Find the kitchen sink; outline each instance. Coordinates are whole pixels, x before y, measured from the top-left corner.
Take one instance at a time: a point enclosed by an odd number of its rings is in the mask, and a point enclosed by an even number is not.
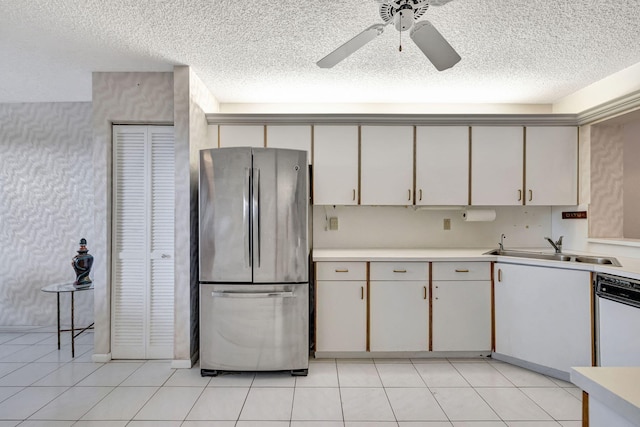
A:
[[[548,253],[540,252],[534,252],[511,250],[504,250],[496,249],[485,253],[487,255],[495,255],[515,257],[528,258],[548,260],[563,261],[571,261],[573,256],[565,254]]]
[[[616,266],[620,267],[622,265],[615,258],[609,257],[603,257],[581,256],[576,256],[574,261],[579,262],[595,264],[608,265]]]
[[[495,249],[485,253],[485,255],[493,255],[514,257],[534,259],[538,259],[555,261],[574,262],[615,266],[622,267],[615,257],[607,257],[585,256],[569,254],[522,251],[516,250],[505,250]]]

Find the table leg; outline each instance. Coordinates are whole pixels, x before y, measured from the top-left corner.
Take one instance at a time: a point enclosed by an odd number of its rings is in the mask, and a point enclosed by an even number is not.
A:
[[[71,340],[72,354],[72,358],[75,357],[74,337],[75,333],[74,328],[74,293],[75,292],[71,291]]]
[[[60,350],[60,343],[61,345],[60,336],[61,332],[60,321],[60,293],[58,292],[56,293],[57,299],[57,334],[58,350]]]

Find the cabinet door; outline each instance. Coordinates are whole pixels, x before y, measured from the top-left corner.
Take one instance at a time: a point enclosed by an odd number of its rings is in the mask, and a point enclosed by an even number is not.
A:
[[[413,205],[413,126],[362,126],[361,131],[361,205]]]
[[[469,128],[465,126],[418,126],[416,130],[416,205],[467,205],[469,197]]]
[[[578,197],[578,131],[576,127],[527,127],[526,132],[526,194],[525,204],[530,205],[576,205]]]
[[[366,281],[317,281],[316,286],[317,291],[316,310],[316,351],[366,351],[366,302],[367,286]]]
[[[266,146],[272,148],[281,148],[307,151],[307,163],[311,165],[311,126],[309,125],[296,126],[292,125],[267,125],[266,142]]]
[[[433,351],[489,351],[491,347],[491,281],[433,281],[432,310]]]
[[[471,164],[471,205],[523,205],[523,200],[523,127],[472,127]]]
[[[428,330],[429,319],[428,284],[423,281],[372,281],[370,293],[370,351],[428,351]]]
[[[499,263],[495,265],[495,303],[496,353],[502,354],[568,373],[571,366],[591,366],[591,335],[590,294],[591,290],[590,273],[586,271],[570,270]]]
[[[265,127],[262,125],[220,125],[219,130],[219,147],[265,147],[265,142],[264,136],[265,134]]]
[[[313,160],[314,164],[313,170],[314,178],[313,202],[317,205],[357,205],[359,192],[358,177],[359,152],[358,145],[358,126],[314,126]]]

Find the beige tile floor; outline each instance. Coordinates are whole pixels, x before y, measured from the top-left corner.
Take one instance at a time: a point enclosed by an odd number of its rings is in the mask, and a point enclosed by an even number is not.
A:
[[[198,427],[202,426],[223,427],[445,427],[579,427],[581,423],[581,392],[571,384],[491,359],[347,360],[311,360],[308,377],[292,377],[287,373],[258,373],[232,374],[202,378],[198,366],[188,370],[171,370],[169,361],[115,361],[105,364],[93,363],[91,359],[93,335],[85,333],[76,340],[76,359],[71,359],[68,336],[59,352],[56,347],[56,334],[49,329],[0,328],[0,427],[137,427]]]

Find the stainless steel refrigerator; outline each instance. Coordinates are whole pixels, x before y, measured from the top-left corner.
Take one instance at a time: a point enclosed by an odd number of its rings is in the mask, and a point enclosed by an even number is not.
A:
[[[309,318],[308,171],[306,151],[282,149],[240,147],[200,150],[199,205],[200,350],[201,375],[216,375],[221,371],[258,371],[291,370],[292,374],[306,375],[308,367],[309,337]]]

